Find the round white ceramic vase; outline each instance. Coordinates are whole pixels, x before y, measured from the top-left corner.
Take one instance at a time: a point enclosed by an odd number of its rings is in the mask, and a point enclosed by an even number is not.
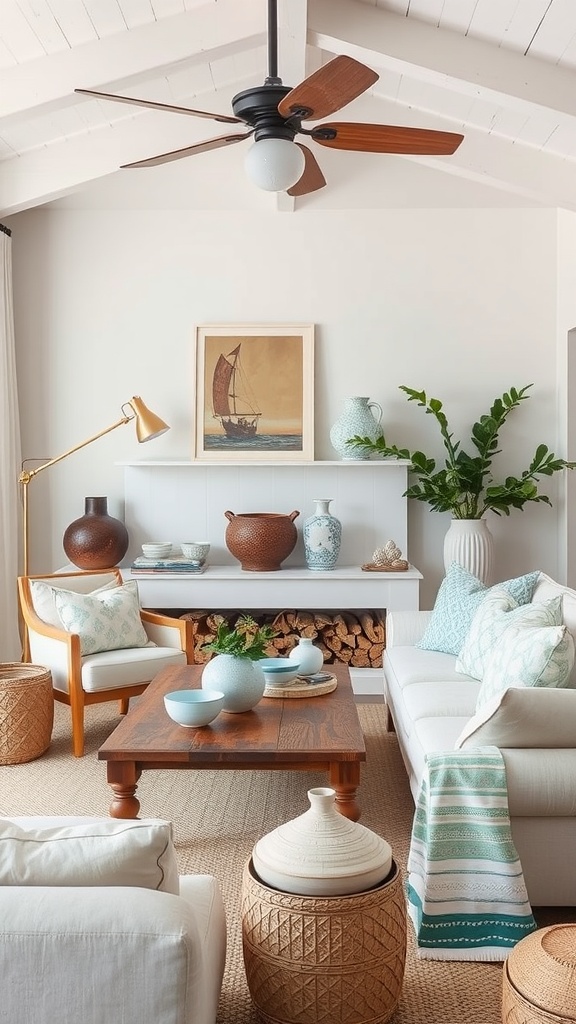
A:
[[[202,672],[201,684],[203,689],[216,690],[223,692],[225,696],[223,712],[241,713],[252,709],[260,700],[263,696],[266,684],[263,671],[257,663],[247,658],[243,658],[227,654],[217,654],[206,664]]]
[[[324,661],[324,656],[322,651],[312,643],[312,639],[301,637],[296,645],[289,654],[288,658],[299,665],[299,675],[311,675],[318,672],[322,669]]]
[[[456,562],[462,566],[488,586],[492,583],[494,562],[494,541],[485,519],[452,519],[444,541],[444,564],[446,573],[452,563]]]
[[[310,808],[300,816],[278,827],[256,843],[252,856],[254,867],[260,879],[266,884],[284,892],[306,895],[331,896],[362,892],[384,881],[392,868],[392,852],[388,843],[374,832],[357,822],[351,822],[335,808],[335,791],[330,788],[319,787],[308,791]]]
[[[342,460],[366,461],[370,459],[370,454],[348,444],[349,439],[355,436],[368,437],[373,442],[383,435],[383,431],[380,425],[383,411],[381,406],[367,397],[354,396],[344,399],[344,408],[340,416],[330,429],[330,440],[333,447]]]

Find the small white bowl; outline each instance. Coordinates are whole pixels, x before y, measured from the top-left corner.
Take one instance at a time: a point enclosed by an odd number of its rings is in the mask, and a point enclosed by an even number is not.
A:
[[[169,716],[180,725],[186,727],[202,727],[214,720],[222,709],[224,702],[224,694],[220,691],[198,689],[190,690],[185,689],[168,693],[164,697],[165,708]]]
[[[142,551],[144,556],[148,558],[161,559],[170,556],[172,549],[172,542],[151,542],[142,544]]]
[[[210,542],[197,542],[182,542],[181,545],[182,554],[188,559],[202,563],[205,561],[210,549]]]
[[[292,659],[281,657],[259,659],[257,663],[263,671],[267,686],[281,686],[296,679],[299,671],[299,663]]]

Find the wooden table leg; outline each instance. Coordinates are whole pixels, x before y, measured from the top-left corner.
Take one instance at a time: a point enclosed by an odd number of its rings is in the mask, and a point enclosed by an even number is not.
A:
[[[122,762],[108,761],[107,766],[107,780],[113,791],[114,795],[109,810],[110,817],[124,819],[134,819],[139,817],[140,803],[135,794],[142,769],[137,769],[135,762]]]
[[[352,821],[358,821],[361,813],[356,797],[357,790],[360,782],[360,764],[356,762],[334,762],[330,764],[329,774],[330,786],[336,791],[335,806],[339,812]]]

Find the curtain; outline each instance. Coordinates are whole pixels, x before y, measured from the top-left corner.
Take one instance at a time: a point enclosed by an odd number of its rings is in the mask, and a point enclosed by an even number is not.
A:
[[[11,231],[0,223],[0,660],[8,662],[20,660],[21,648],[18,627],[18,614],[16,580],[18,574],[19,522],[20,514],[18,481],[21,458],[13,309]]]

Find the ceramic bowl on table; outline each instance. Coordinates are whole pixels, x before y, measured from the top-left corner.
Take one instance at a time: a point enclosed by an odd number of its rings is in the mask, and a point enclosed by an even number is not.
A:
[[[164,696],[164,702],[167,713],[178,724],[185,727],[203,727],[215,719],[222,709],[225,697],[221,691],[200,689],[188,690],[172,691]]]
[[[269,658],[259,659],[257,663],[263,671],[267,687],[282,686],[295,680],[299,671],[299,663],[292,659],[281,657],[273,657]]]
[[[154,559],[160,559],[169,557],[172,551],[172,542],[148,542],[142,544],[142,550],[144,557]]]
[[[210,543],[203,541],[198,541],[194,542],[182,542],[181,545],[182,554],[188,559],[203,564],[207,558],[210,548]]]

